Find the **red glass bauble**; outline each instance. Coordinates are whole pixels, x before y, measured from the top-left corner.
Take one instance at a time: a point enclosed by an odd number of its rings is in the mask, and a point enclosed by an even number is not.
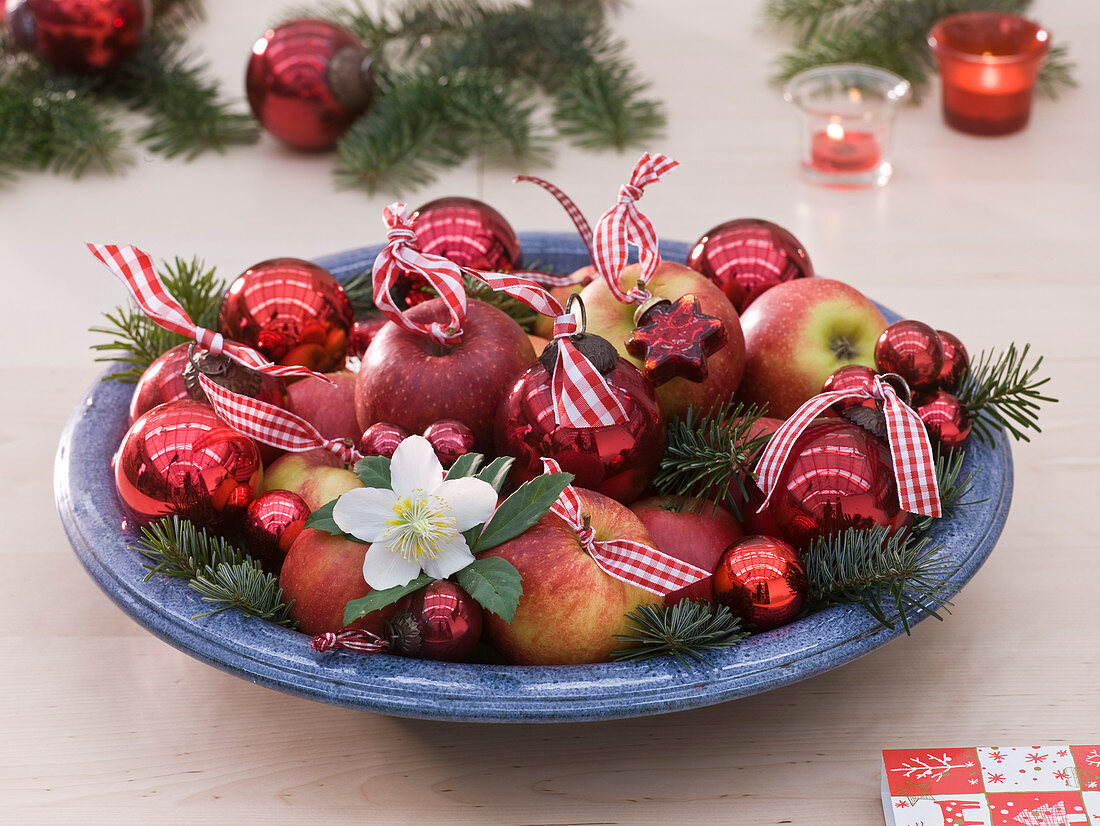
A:
[[[473,450],[475,442],[474,434],[464,423],[455,419],[443,419],[432,424],[424,431],[423,436],[428,440],[444,468],[450,468],[459,457]]]
[[[382,456],[390,459],[401,442],[411,435],[407,430],[399,425],[385,422],[380,422],[372,425],[366,429],[360,439],[359,450],[366,456]]]
[[[757,631],[769,630],[789,623],[798,616],[806,602],[808,585],[804,569],[797,553],[789,544],[777,538],[764,536],[750,536],[732,545],[723,553],[714,572],[713,583],[715,600],[727,606],[734,615],[740,617],[749,629]]]
[[[460,266],[492,271],[511,271],[518,266],[521,256],[520,244],[517,235],[506,219],[489,205],[475,199],[462,197],[446,197],[425,204],[412,213],[411,220],[421,252],[443,256]]]
[[[183,370],[188,361],[189,343],[185,342],[170,349],[153,361],[145,370],[137,383],[131,400],[129,412],[129,423],[132,424],[142,415],[160,404],[192,398],[183,377]]]
[[[796,440],[772,494],[769,510],[784,539],[801,551],[805,551],[815,537],[832,535],[848,528],[890,527],[895,530],[911,525],[912,515],[900,508],[898,491],[889,449],[885,442],[857,425],[838,419],[820,419],[811,423]]]
[[[260,559],[274,571],[278,571],[292,543],[302,531],[311,512],[309,506],[294,492],[283,490],[273,490],[262,494],[249,503],[243,524],[243,531],[248,553]]]
[[[314,150],[331,148],[369,106],[374,92],[372,61],[364,47],[351,32],[331,22],[314,19],[298,19],[269,29],[253,46],[246,73],[247,96],[253,113],[266,130],[283,142],[297,149]]]
[[[123,438],[112,462],[118,496],[128,512],[141,524],[175,513],[200,525],[217,528],[229,520],[240,516],[256,494],[262,473],[259,453],[253,441],[230,428],[217,417],[210,406],[197,401],[174,401],[154,408],[134,422]]]
[[[341,285],[324,269],[307,261],[293,258],[280,258],[262,262],[248,269],[230,284],[220,311],[219,324],[222,335],[256,348],[275,363],[305,365],[318,372],[329,372],[343,365],[348,347],[353,319],[351,305]]]
[[[822,392],[840,392],[861,389],[879,374],[873,369],[862,365],[852,364],[839,368],[827,377],[823,383]],[[876,406],[874,400],[845,399],[832,405],[832,409],[839,411],[857,405],[864,405],[872,408]]]
[[[953,449],[962,445],[970,434],[972,423],[968,408],[956,396],[946,391],[938,390],[917,400],[916,407],[917,414],[925,425],[931,440],[944,448]]]
[[[388,322],[384,317],[376,317],[354,321],[351,331],[347,355],[362,358],[377,332]]]
[[[9,41],[15,48],[32,52],[39,60],[60,71],[75,74],[95,74],[114,68],[134,54],[148,33],[152,18],[152,9],[149,0],[8,0],[6,25]]]
[[[673,301],[653,299],[656,303],[647,310],[643,304],[636,314],[636,325],[625,345],[628,353],[642,360],[642,374],[656,386],[680,376],[694,382],[704,382],[709,374],[707,358],[727,344],[727,334],[722,319],[700,312],[698,299],[692,294],[685,294]]]
[[[935,385],[944,364],[944,347],[936,330],[922,322],[914,320],[902,320],[889,325],[880,336],[875,346],[875,360],[880,373],[896,373],[902,376],[914,391],[929,389]]]
[[[938,330],[937,332],[943,345],[944,351],[944,361],[936,382],[938,388],[952,393],[957,390],[963,377],[969,369],[970,363],[968,351],[961,341],[954,335],[946,331]]]
[[[665,448],[666,423],[658,407],[653,387],[633,365],[620,357],[604,379],[623,403],[628,415],[624,424],[587,428],[556,426],[551,395],[551,375],[541,363],[536,363],[518,379],[498,410],[495,430],[497,454],[516,457],[512,473],[517,484],[543,474],[541,457],[555,458],[564,471],[575,474],[575,486],[599,492],[625,504],[639,497],[653,479]]]
[[[408,611],[415,621],[419,632],[419,647],[415,655],[421,658],[442,661],[455,662],[465,659],[471,652],[481,636],[483,617],[480,605],[455,583],[445,580],[436,580],[420,591],[402,598],[397,604],[398,612]]]
[[[759,219],[745,218],[733,220],[712,228],[695,243],[687,259],[687,265],[711,279],[723,290],[739,314],[761,294],[777,284],[797,278],[814,276],[813,266],[803,246],[789,231],[771,222]]]

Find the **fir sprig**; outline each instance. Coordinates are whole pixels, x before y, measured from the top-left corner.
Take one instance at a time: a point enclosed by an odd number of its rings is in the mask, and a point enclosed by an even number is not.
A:
[[[964,449],[958,448],[952,451],[936,450],[934,469],[941,502],[942,518],[949,518],[958,508],[984,501],[968,499],[978,470],[972,470],[964,475],[962,471],[966,454]],[[914,521],[913,530],[916,535],[923,535],[938,521],[936,517],[920,515]]]
[[[771,436],[758,433],[758,421],[765,413],[765,408],[755,405],[746,406],[731,400],[708,415],[699,416],[692,408],[683,420],[675,419],[668,427],[668,444],[653,483],[661,494],[693,499],[724,501],[739,518],[741,505],[750,497],[747,482],[751,477],[752,465]]]
[[[284,604],[276,575],[264,571],[259,563],[221,537],[213,536],[187,520],[172,515],[141,529],[141,539],[132,547],[151,561],[143,566],[149,571],[146,581],[157,574],[186,579],[191,587],[202,595],[203,600],[216,605],[211,611],[200,613],[196,617],[208,616],[234,607],[247,614],[290,628],[298,626],[288,613],[293,602]]]
[[[355,319],[360,319],[370,312],[376,309],[373,296],[373,270],[371,266],[353,275],[343,282],[345,293],[351,304]]]
[[[622,63],[597,63],[584,70],[576,71],[560,89],[555,104],[555,121],[558,132],[582,148],[595,150],[610,149],[621,151],[631,146],[643,146],[659,137],[667,120],[660,103],[645,96],[650,84],[636,77],[631,67]]]
[[[821,605],[840,603],[859,603],[882,625],[892,629],[899,619],[907,634],[911,632],[908,612],[919,609],[939,619],[938,611],[950,605],[946,595],[959,566],[942,555],[942,546],[933,544],[926,538],[919,539],[904,531],[891,534],[888,527],[869,529],[849,529],[814,541],[803,559],[812,599]]]
[[[1028,367],[1029,344],[1018,350],[1015,344],[1011,344],[1004,352],[984,351],[972,362],[960,385],[957,395],[971,415],[972,433],[991,446],[997,429],[1003,428],[1016,439],[1030,441],[1027,430],[1039,432],[1038,417],[1041,402],[1055,403],[1057,399],[1042,394],[1039,389],[1050,381],[1049,377],[1038,377],[1038,371],[1044,359],[1040,356]]]
[[[136,382],[149,364],[167,350],[187,340],[182,336],[164,329],[149,318],[134,303],[130,303],[103,314],[108,324],[90,328],[91,332],[100,333],[111,337],[111,341],[91,345],[93,349],[107,354],[97,357],[95,361],[115,361],[130,365],[128,370],[108,373],[105,379]],[[215,276],[215,267],[207,268],[202,259],[196,257],[188,261],[177,257],[173,263],[163,262],[158,271],[168,292],[176,298],[189,316],[198,326],[216,329],[218,313],[226,284]]]
[[[641,604],[626,614],[630,634],[614,635],[615,640],[631,643],[629,647],[612,651],[611,658],[617,661],[639,661],[667,655],[675,656],[683,665],[690,667],[687,657],[698,663],[707,662],[700,654],[704,651],[730,648],[749,635],[741,627],[741,621],[731,613],[728,607],[703,601],[682,600],[674,605]]]

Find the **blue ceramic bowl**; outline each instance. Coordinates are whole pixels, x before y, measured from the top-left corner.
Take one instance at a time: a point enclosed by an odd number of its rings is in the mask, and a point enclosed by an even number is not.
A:
[[[901,628],[884,629],[859,606],[835,606],[776,630],[754,636],[732,649],[708,654],[707,665],[684,666],[672,657],[634,663],[547,667],[449,664],[383,655],[319,654],[310,649],[308,636],[230,611],[194,619],[211,607],[182,581],[159,576],[145,583],[141,556],[127,547],[136,535],[121,528],[122,519],[108,463],[127,427],[128,402],[134,385],[97,381],[71,416],[61,440],[55,465],[55,493],[60,515],[78,558],[101,588],[130,616],[168,643],[205,662],[261,685],[323,702],[395,715],[442,720],[549,722],[603,719],[657,714],[727,701],[799,681],[849,662],[901,635]],[[991,448],[973,439],[966,454],[968,469],[980,469],[971,499],[982,501],[937,524],[932,536],[960,566],[952,592],[970,579],[992,551],[1008,513],[1012,489],[1012,458],[1003,434]],[[566,273],[589,262],[576,236],[532,234],[521,237],[526,259]],[[378,247],[341,253],[318,261],[342,279],[370,265]],[[668,260],[686,260],[687,244],[666,242],[661,250]],[[910,622],[919,622],[926,615],[914,611]]]

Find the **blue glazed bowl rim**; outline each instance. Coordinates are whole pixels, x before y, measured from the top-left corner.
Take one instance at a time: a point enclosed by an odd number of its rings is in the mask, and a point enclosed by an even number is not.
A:
[[[230,610],[202,617],[211,607],[183,581],[157,576],[147,581],[141,557],[128,547],[137,533],[124,527],[108,463],[125,429],[132,385],[97,380],[74,411],[61,437],[55,464],[55,496],[61,519],[78,559],[95,581],[122,610],[155,635],[197,659],[257,684],[317,701],[393,715],[440,720],[495,722],[560,722],[642,716],[704,706],[755,694],[808,678],[854,660],[904,633],[899,622],[894,629],[883,628],[859,606],[833,606],[780,629],[753,636],[732,649],[705,654],[706,663],[687,666],[670,657],[636,663],[540,667],[440,663],[383,655],[313,652],[307,636]],[[991,447],[971,439],[965,468],[979,470],[970,500],[978,500],[936,525],[931,535],[960,566],[950,589],[953,595],[973,576],[991,552],[1007,519],[1013,487],[1012,457],[1003,432]],[[533,233],[520,235],[526,261],[567,272],[589,262],[576,235]],[[342,280],[369,266],[380,248],[374,246],[320,258],[318,262]],[[685,261],[690,245],[663,241],[661,254],[668,260]],[[928,616],[916,610],[908,616],[914,625]],[[899,316],[883,308],[890,321]]]

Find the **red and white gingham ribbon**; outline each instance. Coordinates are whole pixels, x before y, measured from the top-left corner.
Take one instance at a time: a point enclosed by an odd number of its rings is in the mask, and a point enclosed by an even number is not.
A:
[[[672,557],[650,546],[628,540],[595,540],[595,530],[585,524],[580,511],[580,500],[574,487],[570,484],[549,510],[576,530],[583,547],[603,571],[613,577],[655,594],[663,596],[681,589],[710,575],[707,571]],[[560,466],[554,459],[542,458],[545,473],[561,472]]]
[[[328,632],[315,636],[310,643],[311,648],[320,652],[327,652],[338,648],[365,653],[376,653],[388,650],[390,646],[390,642],[371,632],[359,629],[344,629],[338,632]]]
[[[562,190],[548,181],[534,176],[521,175],[514,178],[512,182],[519,182],[524,181],[534,183],[547,191],[558,200],[572,220],[580,236],[588,251],[590,261],[594,263],[596,258],[593,246],[593,234],[588,221],[572,199]]]
[[[641,304],[651,296],[642,288],[634,287],[627,291],[623,290],[620,279],[628,258],[628,246],[632,244],[638,247],[641,272],[639,283],[643,285],[652,275],[661,260],[658,248],[657,235],[650,220],[636,207],[636,201],[641,198],[645,187],[658,181],[679,164],[665,155],[644,153],[636,164],[629,183],[620,188],[617,203],[598,220],[594,236],[594,264],[610,290],[620,302]]]
[[[624,423],[628,417],[625,407],[602,375],[575,346],[570,337],[579,330],[575,316],[567,314],[557,317],[554,326],[554,340],[558,343],[557,358],[551,381],[551,391],[556,425],[577,428],[589,428]]]
[[[156,271],[153,261],[147,253],[131,245],[103,245],[88,243],[87,248],[124,283],[132,296],[147,316],[165,329],[196,341],[199,345],[215,354],[224,354],[241,364],[256,371],[279,377],[300,376],[316,376],[331,384],[331,380],[301,365],[275,365],[257,351],[240,343],[225,340],[220,333],[196,325],[178,302],[167,290]]]
[[[935,517],[941,516],[942,512],[933,456],[926,429],[917,414],[899,398],[891,385],[877,376],[860,389],[822,393],[806,401],[774,434],[757,466],[758,484],[766,499],[758,511],[766,507],[797,439],[808,425],[831,405],[846,399],[874,399],[882,402],[894,472],[899,492],[899,502],[902,508],[912,513]]]
[[[199,381],[217,415],[235,430],[257,441],[292,452],[303,452],[319,448],[323,448],[337,455],[346,464],[351,464],[362,458],[362,454],[344,440],[324,438],[310,423],[287,410],[244,395],[238,394],[221,386],[205,375],[200,374]]]

